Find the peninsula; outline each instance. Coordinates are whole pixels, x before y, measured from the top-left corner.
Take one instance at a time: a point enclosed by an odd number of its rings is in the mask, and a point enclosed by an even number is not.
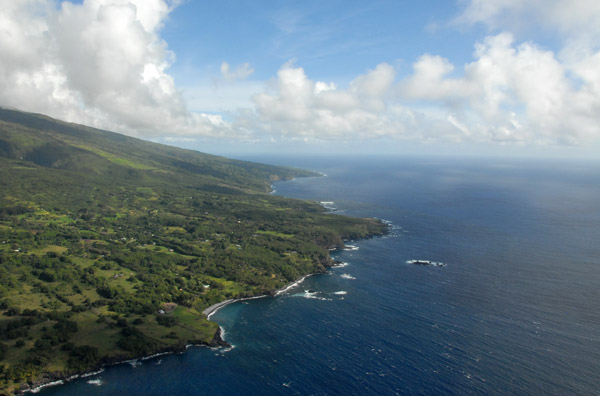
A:
[[[154,143],[38,115],[0,108],[0,394],[9,394],[92,370],[111,363],[167,351],[182,350],[189,344],[220,345],[219,327],[202,312],[212,305],[229,300],[269,294],[306,275],[322,272],[333,263],[328,249],[343,247],[344,241],[385,233],[388,227],[374,219],[358,219],[331,214],[317,203],[279,197],[269,194],[272,181],[320,175],[302,170],[238,161]]]

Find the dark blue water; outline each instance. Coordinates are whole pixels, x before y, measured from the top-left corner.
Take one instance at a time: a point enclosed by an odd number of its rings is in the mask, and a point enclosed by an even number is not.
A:
[[[313,276],[282,296],[232,304],[213,316],[226,330],[225,338],[236,347],[227,351],[192,347],[185,354],[156,357],[134,367],[126,364],[110,368],[98,375],[40,392],[45,395],[121,395],[254,394],[258,395],[393,394],[489,394],[494,395],[599,394],[600,366],[600,167],[598,163],[433,159],[263,159],[327,172],[327,177],[276,183],[277,194],[321,201],[332,201],[345,215],[374,216],[393,222],[391,236],[355,242],[360,250],[337,252],[336,258],[349,264],[325,275]],[[447,267],[431,267],[406,264],[411,258],[447,262]],[[101,386],[87,383],[97,379]]]

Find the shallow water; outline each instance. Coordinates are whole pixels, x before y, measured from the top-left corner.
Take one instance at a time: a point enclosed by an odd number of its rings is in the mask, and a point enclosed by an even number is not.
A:
[[[329,176],[276,183],[277,194],[319,201],[332,201],[337,211],[354,216],[375,216],[392,222],[392,233],[387,237],[351,242],[360,249],[335,252],[336,258],[348,264],[325,275],[313,276],[279,296],[231,304],[211,316],[225,329],[225,338],[235,346],[229,350],[191,348],[184,354],[163,356],[143,361],[142,365],[122,365],[109,368],[101,374],[39,392],[44,395],[59,395],[308,394],[596,394],[600,360],[600,199],[600,168],[598,164],[568,162],[564,163],[435,159],[259,159],[323,171]],[[446,263],[445,268],[407,264],[412,258]]]

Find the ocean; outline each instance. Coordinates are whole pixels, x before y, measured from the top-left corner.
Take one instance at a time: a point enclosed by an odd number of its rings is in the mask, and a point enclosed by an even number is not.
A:
[[[598,395],[600,379],[600,163],[579,161],[511,160],[495,159],[335,157],[326,158],[254,157],[256,161],[290,165],[324,172],[327,176],[274,183],[275,194],[323,202],[334,211],[344,215],[379,218],[391,223],[389,236],[349,242],[358,248],[334,253],[335,258],[345,263],[326,274],[312,276],[281,295],[231,304],[211,316],[223,327],[230,349],[190,348],[185,352],[110,367],[98,374],[39,392],[43,395],[182,395],[208,394],[231,395],[543,395]],[[411,265],[408,260],[432,260],[446,266]]]

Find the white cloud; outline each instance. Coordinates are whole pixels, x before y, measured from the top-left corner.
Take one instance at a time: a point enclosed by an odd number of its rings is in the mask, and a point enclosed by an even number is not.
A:
[[[414,63],[412,74],[398,82],[395,81],[396,70],[385,62],[350,81],[348,89],[340,89],[335,84],[311,80],[302,68],[287,64],[282,67],[265,92],[254,96],[255,112],[247,111],[240,115],[239,121],[248,129],[269,135],[343,141],[384,137],[425,142],[486,142],[540,144],[581,144],[600,139],[600,70],[597,58],[590,58],[570,66],[560,62],[554,53],[529,42],[517,43],[509,32],[487,37],[475,46],[474,59],[459,71],[448,59],[426,53]]]
[[[277,78],[271,82],[267,91],[254,96],[256,113],[244,113],[245,125],[250,125],[260,132],[270,134],[280,134],[290,138],[300,137],[305,140],[319,141],[326,140],[348,140],[389,135],[395,135],[399,126],[391,119],[387,119],[387,107],[386,98],[394,80],[394,68],[386,64],[382,64],[353,80],[348,89],[338,89],[335,84],[310,80],[302,68],[287,64],[278,71]]]
[[[487,38],[476,45],[475,60],[465,66],[462,75],[458,77],[448,77],[455,68],[448,60],[437,56],[423,55],[413,66],[413,74],[400,83],[400,94],[407,99],[427,101],[431,103],[445,106],[449,115],[448,120],[469,138],[480,140],[575,144],[600,138],[600,71],[597,54],[572,65],[561,63],[553,52],[541,48],[532,43],[515,44],[511,34],[503,33]]]
[[[517,0],[466,0],[464,8],[459,16],[455,18],[454,23],[461,24],[469,24],[482,23],[494,29],[524,30],[530,28],[544,28],[557,31],[561,34],[570,36],[579,35],[598,35],[600,31],[600,2],[592,0],[531,0],[527,1]]]
[[[58,8],[53,0],[24,0],[19,2],[2,1],[3,11],[0,15],[0,51],[3,55],[0,61],[0,105],[9,106],[44,113],[67,120],[144,136],[177,134],[218,135],[233,132],[222,121],[216,122],[215,118],[189,112],[167,69],[175,58],[159,35],[161,27],[176,2],[165,0],[85,0],[81,5],[63,1]]]
[[[254,70],[249,63],[244,63],[238,66],[235,70],[231,70],[230,65],[226,62],[222,62],[220,69],[223,78],[227,81],[243,80],[250,76],[254,71]]]
[[[234,66],[222,61],[220,84],[190,87],[183,96],[167,71],[176,58],[159,34],[176,2],[167,0],[86,0],[81,4],[62,2],[58,8],[55,0],[0,0],[0,105],[44,113],[63,119],[147,137],[165,136],[242,138],[247,141],[296,140],[313,142],[363,140],[387,138],[426,142],[439,142],[579,144],[600,140],[600,3],[581,0],[567,2],[556,0],[470,0],[454,22],[466,25],[482,23],[492,30],[502,28],[475,44],[472,62],[457,66],[440,55],[425,53],[416,60],[409,75],[396,81],[397,70],[389,64],[382,63],[349,81],[345,86],[310,78],[302,68],[289,63],[282,66],[272,80],[264,84],[246,80],[255,70],[247,63]],[[506,29],[524,31],[531,20],[539,21],[543,29],[551,30],[562,38],[563,47],[553,51],[529,41],[517,40]],[[188,102],[194,110],[228,114],[227,122],[222,116],[190,112]]]

